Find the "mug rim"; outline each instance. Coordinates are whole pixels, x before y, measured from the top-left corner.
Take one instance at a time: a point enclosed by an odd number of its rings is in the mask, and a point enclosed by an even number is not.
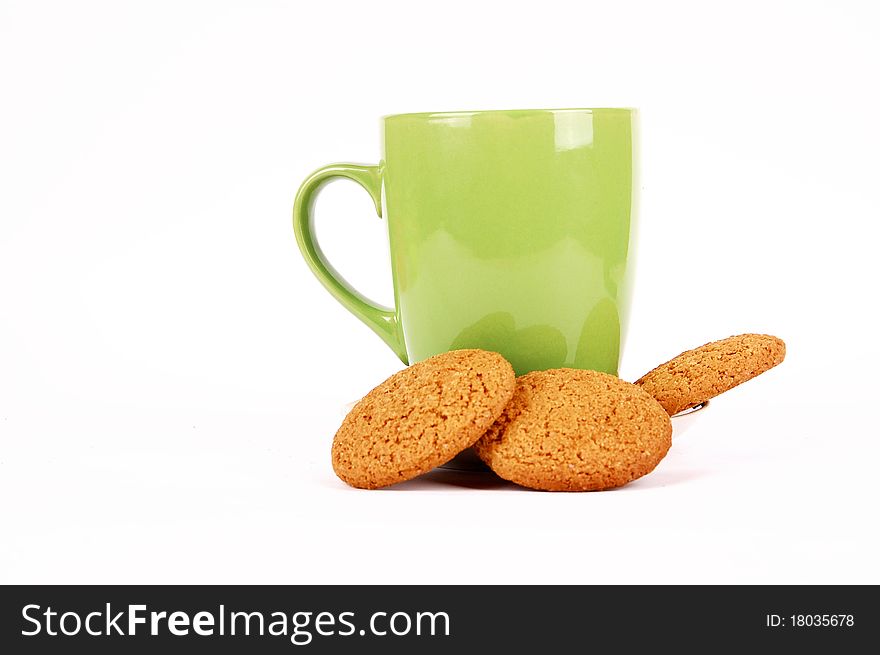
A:
[[[382,115],[382,120],[387,121],[406,118],[413,119],[451,118],[484,114],[514,114],[518,115],[529,114],[551,113],[555,114],[560,113],[638,113],[638,107],[597,107],[595,108],[557,108],[535,109],[503,109],[481,110],[467,110],[432,112],[412,112]]]

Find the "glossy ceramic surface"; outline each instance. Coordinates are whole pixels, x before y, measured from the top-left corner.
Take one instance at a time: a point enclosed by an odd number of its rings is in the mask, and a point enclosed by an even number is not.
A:
[[[384,118],[384,158],[379,167],[337,164],[318,170],[302,184],[294,207],[294,225],[299,245],[313,272],[339,301],[381,336],[406,364],[452,349],[478,347],[500,352],[512,363],[517,373],[564,366],[594,369],[616,374],[628,315],[636,212],[636,114],[630,109],[568,109],[394,115]],[[323,182],[340,175],[360,183],[372,196],[378,212],[388,220],[396,308],[381,308],[359,295],[327,262],[313,237],[310,209]]]

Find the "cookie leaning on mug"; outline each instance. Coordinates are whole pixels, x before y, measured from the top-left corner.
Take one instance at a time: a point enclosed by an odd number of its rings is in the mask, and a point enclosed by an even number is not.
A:
[[[514,392],[515,378],[511,365],[498,353],[472,349],[452,351],[434,356],[398,372],[370,392],[349,412],[335,436],[331,451],[333,470],[344,481],[354,487],[374,489],[414,478],[448,461],[475,442],[499,416]]]
[[[783,361],[786,351],[784,342],[775,336],[759,334],[743,334],[707,344],[681,354],[644,375],[634,383],[655,397],[666,411],[671,415],[700,404],[767,371]]]
[[[669,417],[657,401],[639,387],[604,373],[577,369],[556,369],[529,373],[517,379],[514,395],[500,418],[473,447],[478,455],[499,476],[522,486],[549,491],[587,491],[608,489],[621,486],[652,471],[670,449],[672,428]]]

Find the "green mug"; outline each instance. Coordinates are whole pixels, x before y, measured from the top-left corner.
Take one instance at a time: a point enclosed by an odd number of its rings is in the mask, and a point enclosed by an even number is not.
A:
[[[292,215],[297,242],[309,267],[333,296],[386,342],[405,364],[458,348],[481,348],[499,352],[511,362],[517,374],[558,367],[586,368],[617,374],[629,309],[637,199],[636,171],[637,115],[634,109],[604,108],[594,109],[526,110],[399,114],[384,117],[384,156],[379,165],[332,164],[317,170],[304,181],[297,194]],[[317,192],[333,178],[348,178],[360,184],[372,197],[378,214],[387,218],[395,302],[393,309],[379,306],[356,291],[327,261],[314,236],[312,210]]]

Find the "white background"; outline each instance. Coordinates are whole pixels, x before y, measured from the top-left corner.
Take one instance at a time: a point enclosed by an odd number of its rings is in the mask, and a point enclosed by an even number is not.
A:
[[[871,2],[713,3],[647,2],[302,2],[0,3],[0,582],[415,582],[795,582],[880,582],[876,470],[880,456],[876,394],[880,352],[876,306],[880,130],[878,15]],[[328,450],[344,406],[400,368],[392,352],[323,290],[298,255],[289,219],[295,189],[312,168],[334,161],[378,161],[380,115],[410,111],[569,106],[638,106],[642,112],[642,220],[633,316],[620,375],[629,380],[684,349],[743,331],[771,332],[786,339],[789,356],[782,366],[719,399],[696,419],[655,472],[617,492],[563,495],[523,491],[489,478],[441,473],[377,493],[349,489],[332,474]],[[357,186],[337,183],[320,197],[318,231],[329,257],[366,293],[387,302],[392,298],[384,227]]]

